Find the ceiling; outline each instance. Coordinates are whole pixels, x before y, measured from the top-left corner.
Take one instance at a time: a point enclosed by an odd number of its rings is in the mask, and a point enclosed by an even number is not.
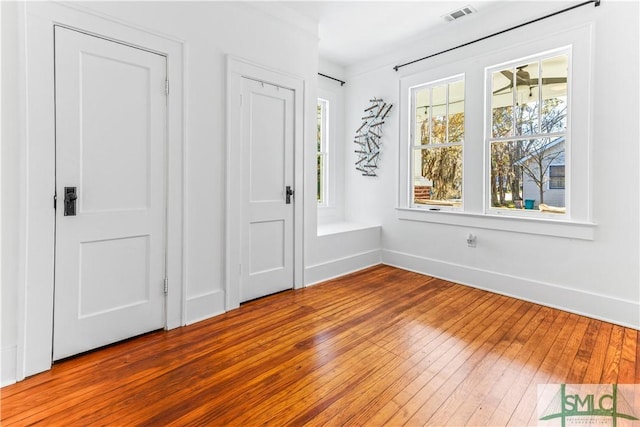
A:
[[[458,1],[454,0],[396,1],[335,1],[317,0],[315,1],[283,1],[281,4],[318,23],[319,39],[319,54],[323,58],[341,65],[347,66],[371,57],[388,52],[399,42],[412,39],[450,25],[442,16],[453,11],[470,5],[480,14],[484,12],[499,0],[468,0]],[[460,20],[469,19],[464,15]]]

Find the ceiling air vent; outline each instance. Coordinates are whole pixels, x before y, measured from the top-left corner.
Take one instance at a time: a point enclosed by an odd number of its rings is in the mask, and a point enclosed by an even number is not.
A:
[[[474,8],[469,5],[468,5],[453,11],[443,16],[444,19],[449,22],[470,14],[477,11]]]

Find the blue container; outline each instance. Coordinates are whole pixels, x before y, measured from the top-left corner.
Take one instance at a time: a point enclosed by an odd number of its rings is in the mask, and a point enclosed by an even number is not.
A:
[[[534,209],[535,200],[527,199],[524,202],[525,206],[525,209]]]

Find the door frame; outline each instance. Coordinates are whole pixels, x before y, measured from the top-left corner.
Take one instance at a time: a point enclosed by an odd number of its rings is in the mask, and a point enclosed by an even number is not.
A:
[[[28,376],[50,369],[52,362],[53,335],[55,231],[55,212],[53,208],[53,196],[55,192],[55,129],[54,26],[56,25],[119,42],[164,55],[167,59],[167,75],[172,85],[167,101],[166,166],[167,191],[166,198],[166,274],[169,280],[169,291],[166,302],[166,328],[171,329],[185,324],[184,317],[183,220],[184,213],[183,160],[183,43],[88,11],[79,6],[51,2],[37,3],[25,2],[21,20],[25,31],[20,42],[24,47],[24,55],[19,62],[24,76],[20,89],[20,99],[25,100],[21,107],[21,127],[23,131],[20,157],[21,161],[20,208],[22,221],[20,225],[20,255],[18,294],[18,334],[16,379],[21,380]]]
[[[242,79],[247,78],[293,90],[294,94],[294,210],[293,219],[294,223],[293,262],[294,273],[293,282],[294,290],[303,287],[303,272],[304,264],[303,237],[304,175],[303,171],[304,125],[304,95],[305,82],[303,78],[276,70],[233,56],[227,56],[227,92],[226,97],[227,125],[226,158],[225,255],[225,309],[229,310],[240,307],[240,296],[242,249],[242,205],[243,195],[238,184],[242,180],[243,166],[247,163],[242,157],[242,145],[236,142],[240,140],[241,119],[240,98],[242,91]]]

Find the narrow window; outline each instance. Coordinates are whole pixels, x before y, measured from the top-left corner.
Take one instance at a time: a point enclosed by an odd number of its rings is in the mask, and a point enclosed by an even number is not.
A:
[[[514,62],[489,69],[487,75],[491,108],[488,115],[489,171],[487,194],[490,194],[490,207],[500,209],[538,209],[563,214],[567,197],[565,193],[565,152],[567,148],[568,88],[569,53],[552,53]]]
[[[329,123],[328,119],[329,115],[329,101],[318,98],[317,107],[317,201],[318,205],[326,205],[328,200],[327,190],[328,186],[327,183],[328,175],[327,171],[328,165],[328,147]]]
[[[416,87],[411,90],[412,101],[411,136],[411,155],[412,173],[411,186],[412,206],[417,207],[460,207],[462,203],[462,176],[463,160],[462,153],[465,130],[464,101],[465,84],[463,76],[457,77]]]

